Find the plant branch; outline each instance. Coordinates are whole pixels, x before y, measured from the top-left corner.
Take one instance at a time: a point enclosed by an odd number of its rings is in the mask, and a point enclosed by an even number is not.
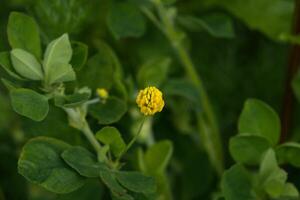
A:
[[[99,161],[101,161],[103,162],[107,160],[106,155],[103,154],[102,149],[103,149],[101,145],[97,140],[94,135],[94,134],[90,128],[90,127],[85,117],[87,117],[83,113],[80,108],[63,108],[64,110],[67,114],[69,118],[69,120],[70,126],[71,126],[79,130],[85,135],[87,139],[93,147],[96,152],[98,156]]]
[[[122,157],[131,147],[135,142],[139,136],[143,127],[146,117],[147,116],[144,116],[137,132],[135,136],[133,137],[124,150],[117,159],[116,162],[116,163],[120,163],[119,162]]]
[[[285,142],[288,137],[288,134],[290,130],[292,122],[293,110],[294,102],[295,100],[293,92],[291,87],[291,83],[293,79],[299,68],[300,62],[300,47],[298,44],[294,44],[291,48],[289,57],[285,87],[283,103],[282,115],[281,120],[282,118],[282,130],[280,142],[282,143]],[[295,0],[294,21],[293,29],[292,31],[293,35],[299,35],[300,33],[300,2],[297,0]]]

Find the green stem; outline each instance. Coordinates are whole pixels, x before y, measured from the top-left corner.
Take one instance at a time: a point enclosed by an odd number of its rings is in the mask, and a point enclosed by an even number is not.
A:
[[[201,77],[199,76],[193,63],[186,49],[182,44],[183,32],[181,35],[176,29],[172,21],[168,15],[168,10],[162,5],[160,1],[153,1],[156,8],[162,24],[159,28],[164,27],[163,31],[177,53],[180,60],[188,76],[193,83],[196,87],[200,95],[200,100],[203,107],[203,114],[197,114],[198,122],[199,127],[205,148],[209,155],[212,163],[215,167],[218,173],[221,174],[223,170],[223,164],[222,143],[221,143],[218,125],[212,107],[205,89],[203,85]],[[152,20],[151,18],[148,19]],[[157,22],[154,23],[157,24]]]
[[[124,154],[128,151],[138,138],[141,132],[143,126],[146,119],[146,116],[144,116],[138,130],[136,135],[133,137],[124,150],[117,159],[116,162],[117,163],[119,163],[120,160]]]
[[[93,132],[91,130],[89,126],[89,125],[86,120],[83,121],[84,125],[81,130],[84,134],[95,150],[95,151],[99,153],[100,151],[101,153],[101,145],[96,139]]]
[[[79,130],[85,135],[87,139],[93,147],[94,149],[97,153],[99,161],[101,161],[103,162],[107,160],[106,156],[102,151],[102,147],[95,137],[94,134],[90,128],[90,127],[87,121],[86,120],[84,113],[83,115],[79,108],[64,108],[65,111],[68,115],[70,123],[71,126]]]

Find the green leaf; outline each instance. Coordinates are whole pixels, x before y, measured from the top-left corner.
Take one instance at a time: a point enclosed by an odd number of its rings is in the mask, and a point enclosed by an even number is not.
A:
[[[25,6],[28,7],[30,13],[32,13],[38,22],[44,37],[43,39],[48,42],[52,39],[58,37],[64,33],[74,34],[75,35],[80,33],[87,28],[86,25],[91,23],[91,18],[95,17],[96,12],[100,10],[100,14],[102,10],[101,7],[102,3],[83,0],[43,0],[39,1],[28,1],[28,4]],[[101,22],[99,22],[98,26],[101,26]]]
[[[279,139],[280,133],[280,121],[278,116],[274,110],[269,106],[263,102],[259,100],[253,99],[248,99],[244,105],[244,107],[239,119],[238,130],[239,128],[239,133],[246,133],[254,135],[256,135],[264,137],[273,145],[277,144]]]
[[[112,192],[117,194],[121,196],[125,195],[126,194],[126,190],[120,185],[116,179],[116,178],[113,172],[112,172],[107,169],[104,169],[100,171],[100,176],[102,180],[105,184]]]
[[[124,101],[121,100],[115,97],[110,97],[105,101],[107,102],[101,102],[97,104],[90,105],[89,108],[89,112],[92,116],[96,118],[100,124],[111,124],[116,122],[119,121],[126,112],[127,110],[127,106]]]
[[[14,69],[21,75],[26,78],[33,80],[42,80],[44,77],[42,70],[42,68],[40,64],[33,55],[21,49],[13,49],[11,52],[11,58]]]
[[[145,32],[146,28],[146,23],[144,17],[141,13],[138,7],[128,2],[115,2],[111,7],[110,11],[108,15],[107,22],[109,28],[113,35],[118,39],[126,37],[138,37],[142,36]]]
[[[62,96],[56,96],[55,99],[55,105],[59,107],[75,107],[82,104],[87,101],[90,97],[91,96],[91,92],[89,91],[83,91],[81,92],[75,92],[74,94]]]
[[[1,80],[4,85],[7,89],[7,90],[11,91],[15,89],[19,88],[19,86],[13,82],[3,78],[1,78]]]
[[[44,55],[43,66],[46,77],[50,79],[55,80],[58,74],[51,74],[56,72],[54,70],[58,70],[58,66],[61,66],[65,68],[65,69],[69,68],[68,65],[71,60],[72,54],[72,50],[68,35],[69,34],[63,34],[62,36],[54,40],[50,43],[48,45]]]
[[[289,163],[295,167],[300,167],[300,144],[292,142],[290,142],[281,145],[277,147],[276,152],[278,158],[280,163],[285,163],[285,162]]]
[[[1,52],[0,55],[0,66],[2,66],[5,71],[11,76],[16,79],[21,80],[23,80],[23,78],[22,78],[16,73],[15,72],[11,62],[10,55],[10,53],[8,52]]]
[[[163,91],[166,96],[178,96],[183,97],[193,102],[198,103],[199,103],[199,97],[200,99],[199,93],[193,84],[189,81],[185,79],[170,79],[172,80],[168,80],[164,85]]]
[[[247,171],[242,165],[236,164],[224,173],[222,178],[221,185],[223,193],[224,196],[226,200],[241,200],[241,196],[243,200],[253,200],[257,199],[253,196],[251,189],[252,191],[252,184],[250,175]]]
[[[104,50],[100,51],[95,55],[90,58],[89,59],[85,68],[85,70],[82,70],[79,75],[78,73],[79,79],[79,83],[83,86],[88,86],[92,89],[95,90],[98,88],[104,88],[108,89],[112,86],[113,82],[114,70],[114,66],[110,56],[107,54],[109,53]]]
[[[157,190],[156,189],[155,179],[151,177],[143,175],[142,173],[138,172],[127,172],[119,171],[121,172],[116,172],[116,177],[117,179],[121,184],[122,185],[128,189],[134,192],[141,193],[153,193]]]
[[[71,44],[73,52],[71,62],[72,67],[77,71],[81,70],[82,68],[85,64],[87,60],[88,54],[88,46],[86,44],[79,42],[72,41]]]
[[[283,0],[246,0],[242,1],[236,0],[204,0],[203,3],[209,6],[216,6],[223,7],[235,16],[243,21],[250,29],[257,30],[274,39],[279,40],[282,34],[289,34],[291,29],[292,22],[292,18],[295,5],[293,1]]]
[[[79,174],[83,176],[92,178],[94,177],[98,177],[100,169],[102,168],[100,163],[97,162],[97,160],[96,156],[84,148],[79,146],[77,146],[66,149],[61,155],[65,162],[78,172]]]
[[[91,179],[87,180],[84,186],[73,192],[68,194],[58,195],[55,198],[55,200],[98,200],[102,199],[102,197],[105,191],[104,187],[101,185],[99,185],[99,179]],[[41,199],[39,200],[43,200],[45,199]]]
[[[285,184],[283,191],[281,195],[281,196],[286,197],[288,197],[299,198],[299,194],[298,190],[293,184],[289,183]]]
[[[146,173],[147,172],[151,174],[154,174],[162,172],[165,170],[171,158],[173,151],[173,145],[170,140],[165,140],[156,143],[148,149],[144,156],[144,160],[146,169]]]
[[[107,145],[109,145],[112,152],[116,157],[119,157],[126,147],[126,145],[121,136],[120,132],[116,128],[107,126],[103,128],[96,133],[96,138],[101,142]]]
[[[52,192],[59,193],[68,193],[73,191],[81,187],[84,183],[84,178],[79,175],[72,169],[66,164],[60,156],[63,151],[71,147],[71,146],[59,140],[45,137],[39,137],[32,139],[24,146],[18,162],[18,172],[22,175],[27,179],[32,182],[40,185],[48,190]]]
[[[23,49],[29,52],[35,56],[36,58],[40,58],[41,54],[41,47],[39,33],[38,27],[34,19],[24,14],[17,12],[11,12],[10,16],[9,17],[7,30],[8,38],[10,45],[13,49],[18,48]]]
[[[192,16],[183,16],[179,17],[179,23],[180,23],[189,30],[195,32],[206,31],[212,36],[218,38],[232,38],[235,36],[233,24],[231,18],[226,15],[218,13],[214,13],[214,14],[207,15],[201,18],[199,18]]]
[[[168,57],[163,57],[161,58],[151,59],[144,63],[139,70],[137,75],[137,79],[139,84],[142,88],[149,86],[154,86],[159,87],[167,77],[169,69],[169,67],[171,63],[171,59]]]
[[[25,116],[35,121],[40,121],[44,119],[47,115],[49,110],[48,99],[44,96],[32,90],[23,88],[18,88],[20,89],[15,89],[10,92],[11,102],[14,111],[23,116]]]
[[[76,75],[71,65],[66,63],[58,63],[54,65],[49,69],[49,74],[48,78],[49,84],[59,83],[64,82],[72,81],[76,80]]]
[[[273,198],[278,198],[282,193],[284,189],[286,180],[287,180],[287,174],[284,170],[280,169],[277,163],[275,152],[271,149],[269,149],[266,153],[261,163],[261,165],[259,171],[259,178],[262,186],[269,195]]]
[[[127,194],[122,194],[124,195],[117,194],[113,192],[111,193],[112,199],[113,200],[133,200],[135,199],[131,196]]]
[[[261,177],[261,179],[265,180],[271,174],[276,170],[279,169],[276,158],[275,153],[273,150],[274,149],[269,149],[265,154],[261,163],[261,164],[259,172]]]
[[[266,151],[271,147],[271,145],[268,140],[263,137],[251,135],[247,135],[243,134],[231,138],[229,146],[230,152],[233,158],[236,162],[239,162],[244,164],[255,165],[259,164],[264,153]]]

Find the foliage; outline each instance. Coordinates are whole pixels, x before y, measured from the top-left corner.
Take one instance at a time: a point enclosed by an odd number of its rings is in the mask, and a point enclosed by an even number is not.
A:
[[[300,163],[299,124],[299,105],[295,103],[291,108],[294,116],[278,115],[284,106],[282,101],[288,92],[294,92],[296,100],[300,100],[300,73],[295,74],[290,85],[293,91],[284,89],[285,80],[292,74],[286,74],[284,67],[287,63],[290,44],[299,44],[299,36],[291,33],[296,3],[291,0],[122,0],[3,0],[0,7],[0,75],[2,83],[0,87],[0,170],[3,175],[0,179],[0,199],[7,200],[76,200],[89,199],[144,200],[199,199],[230,200],[299,200],[300,181],[298,180]],[[288,130],[280,123],[287,120],[291,125]],[[283,133],[289,135],[288,140],[283,141]]]

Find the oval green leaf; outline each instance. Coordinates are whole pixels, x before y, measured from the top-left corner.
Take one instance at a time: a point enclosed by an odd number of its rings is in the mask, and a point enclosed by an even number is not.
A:
[[[144,17],[137,6],[135,4],[127,2],[114,2],[108,15],[107,22],[109,28],[115,37],[115,38],[119,39],[125,37],[139,37],[143,35],[146,29],[146,23]]]
[[[296,167],[300,168],[300,144],[298,143],[290,142],[281,145],[276,149],[276,153],[279,161],[281,163],[289,163],[295,167]]]
[[[166,141],[161,141],[156,143],[148,149],[144,156],[144,160],[146,171],[151,174],[154,174],[162,172],[165,170],[171,158],[173,151],[173,145],[171,141],[165,140]]]
[[[22,76],[29,79],[34,80],[42,80],[44,77],[42,70],[42,68],[40,64],[33,55],[28,52],[21,49],[13,49],[11,52],[11,59],[14,69]]]
[[[71,147],[70,145],[59,140],[51,138],[43,137],[38,137],[29,141],[24,147],[20,156],[18,163],[18,172],[22,175],[27,179],[32,182],[40,185],[50,191],[56,193],[68,193],[73,191],[81,187],[84,183],[84,178],[80,176],[77,172],[69,167],[63,160],[60,155],[65,150]]]
[[[12,65],[10,57],[10,53],[8,52],[1,52],[0,55],[0,66],[4,67],[3,68],[9,75],[18,80],[25,80],[19,76],[15,71]]]
[[[241,196],[243,200],[256,200],[252,193],[252,186],[250,174],[247,171],[242,165],[236,164],[225,172],[222,177],[221,183],[221,187],[223,192],[223,194],[226,200],[241,200]]]
[[[49,43],[47,47],[44,55],[43,66],[46,77],[55,77],[58,75],[52,75],[52,73],[56,73],[55,70],[51,70],[51,68],[57,66],[68,65],[71,59],[72,55],[72,50],[68,35],[69,34],[63,34],[62,36],[54,40],[50,43]]]
[[[116,172],[116,177],[119,182],[126,188],[134,192],[141,193],[154,193],[156,190],[156,183],[154,178],[149,176],[146,176],[139,172],[137,172],[131,171],[133,172],[125,171],[119,171],[121,172]]]
[[[229,147],[231,155],[236,162],[239,162],[244,164],[253,165],[257,165],[260,163],[261,159],[265,152],[266,151],[271,147],[271,145],[268,140],[267,140],[263,137],[251,135],[246,135],[242,134],[244,135],[239,135],[234,137],[230,139]]]
[[[79,146],[77,146],[66,149],[61,155],[65,162],[78,172],[80,175],[91,178],[99,176],[99,172],[102,164],[98,163],[97,160],[96,156],[84,148]]]
[[[41,121],[47,116],[49,109],[48,98],[32,90],[23,88],[20,88],[18,89],[11,90],[10,94],[11,102],[12,106],[15,111],[16,112],[21,115],[29,118],[35,121]]]
[[[70,61],[73,68],[77,71],[81,70],[82,68],[85,64],[87,60],[88,54],[88,46],[86,44],[79,42],[75,41],[74,40],[71,44],[73,52],[71,61]]]
[[[107,126],[103,128],[96,133],[96,138],[101,142],[107,145],[109,145],[111,150],[114,155],[114,156],[119,157],[125,149],[126,147],[126,145],[120,133],[117,128]]]
[[[245,104],[242,112],[239,119],[238,130],[239,128],[239,133],[247,133],[264,137],[273,145],[277,144],[279,139],[280,133],[280,121],[278,116],[276,112],[269,106],[263,102],[259,100],[253,99],[248,99]]]
[[[24,14],[17,12],[12,12],[9,17],[7,30],[8,38],[9,43],[12,48],[18,48],[23,49],[29,52],[35,56],[36,58],[40,58],[41,54],[41,44],[39,34],[38,26],[34,19]]]
[[[127,106],[125,102],[115,97],[110,97],[105,101],[107,102],[101,102],[97,104],[92,104],[94,105],[89,106],[89,112],[92,116],[96,118],[100,124],[111,124],[116,122],[119,121],[126,112],[127,110]]]

